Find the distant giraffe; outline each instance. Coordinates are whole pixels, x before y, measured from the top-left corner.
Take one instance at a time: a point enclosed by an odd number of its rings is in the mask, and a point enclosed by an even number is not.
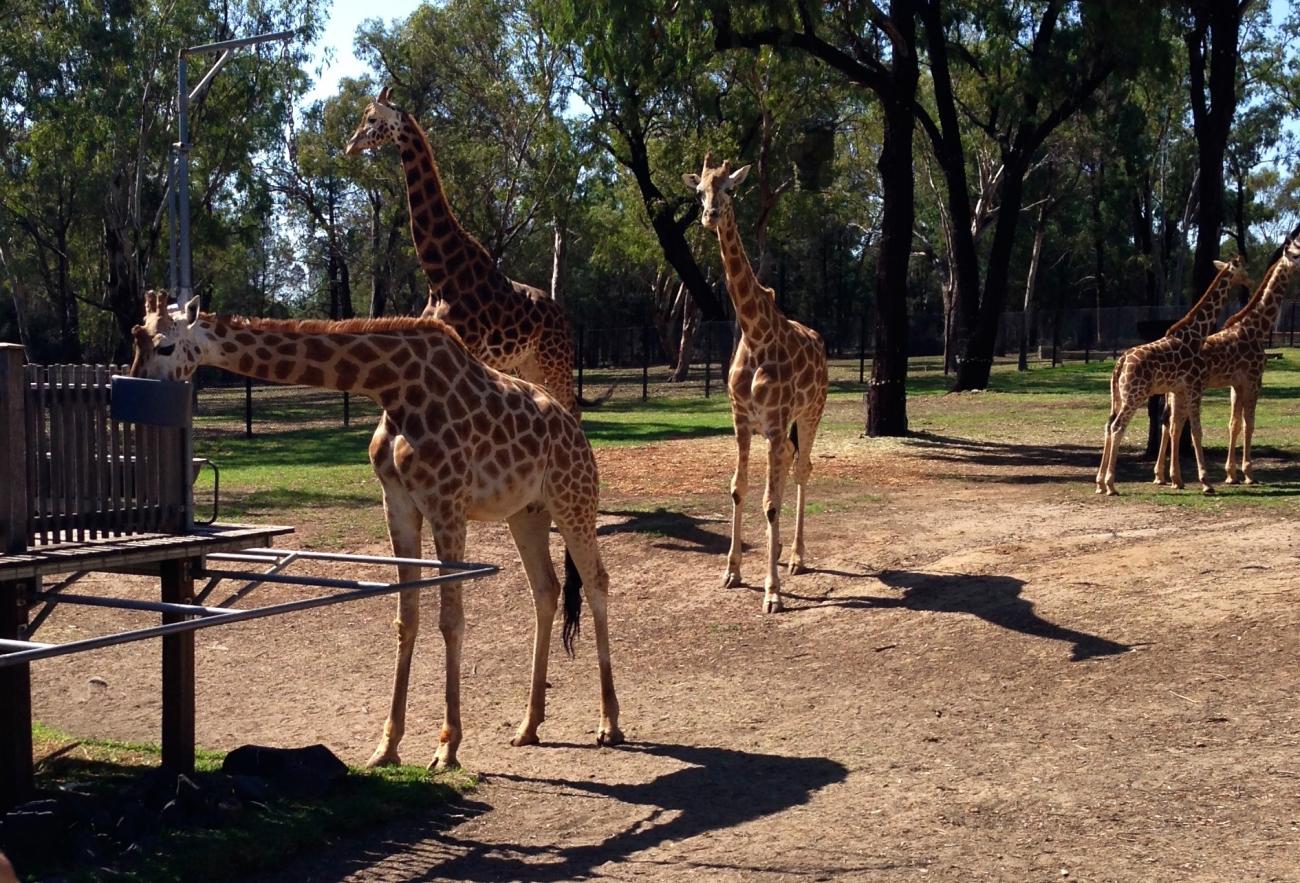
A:
[[[737,231],[731,193],[746,177],[749,165],[733,170],[729,162],[714,166],[710,155],[706,155],[701,174],[683,174],[684,183],[702,198],[702,224],[718,234],[727,286],[742,333],[727,377],[737,446],[737,464],[731,487],[733,505],[732,538],[723,582],[726,587],[741,584],[742,512],[746,492],[751,435],[758,432],[768,440],[768,472],[763,506],[768,525],[768,553],[764,612],[776,612],[782,607],[778,567],[781,548],[779,518],[786,474],[793,458],[797,493],[794,550],[789,562],[791,574],[801,572],[805,560],[804,526],[805,486],[811,474],[811,452],[828,391],[827,357],[823,341],[815,331],[784,317],[776,305],[774,292],[758,282]]]
[[[200,314],[197,296],[182,311],[168,311],[165,297],[148,291],[143,324],[135,327],[132,376],[188,380],[200,365],[214,365],[244,375],[280,383],[297,383],[366,395],[384,410],[370,445],[370,460],[383,489],[385,515],[395,557],[420,558],[422,522],[428,521],[441,560],[464,561],[467,520],[507,521],[533,593],[536,618],[528,708],[511,744],[536,744],[545,709],[547,667],[553,619],[562,592],[549,553],[549,528],[553,518],[567,546],[563,637],[567,649],[576,635],[583,592],[593,611],[601,687],[599,745],[622,742],[611,667],[607,623],[608,577],[596,544],[597,465],[577,419],[541,388],[491,369],[471,355],[454,331],[439,320],[407,318],[341,321],[279,321]],[[460,671],[465,622],[460,583],[442,585],[439,624],[446,647],[446,711],[433,766],[455,766],[461,737]],[[411,658],[419,624],[419,591],[400,593],[397,660],[391,708],[382,739],[369,765],[395,764],[403,734]],[[419,567],[398,565],[399,581],[419,579]]]
[[[1186,315],[1176,323],[1158,340],[1127,350],[1116,360],[1111,379],[1111,413],[1107,421],[1102,458],[1096,477],[1096,492],[1115,496],[1115,474],[1119,448],[1126,428],[1135,413],[1153,394],[1174,393],[1177,407],[1171,412],[1170,429],[1173,434],[1173,484],[1180,489],[1183,485],[1177,455],[1180,434],[1184,423],[1190,421],[1193,447],[1197,462],[1198,475],[1204,494],[1214,493],[1207,479],[1201,440],[1200,407],[1206,367],[1200,353],[1203,342],[1212,330],[1232,288],[1251,284],[1238,254],[1228,263],[1215,261],[1218,273],[1208,289]]]
[[[348,156],[396,142],[406,181],[410,226],[416,253],[429,281],[429,302],[422,315],[443,320],[454,328],[473,354],[492,367],[543,385],[565,408],[577,414],[579,405],[596,405],[610,395],[591,401],[580,400],[575,394],[573,378],[574,355],[571,324],[562,307],[541,290],[509,279],[498,269],[490,253],[460,223],[449,203],[430,142],[413,115],[392,105],[387,87],[368,105],[345,150]]]
[[[1265,349],[1271,330],[1275,327],[1286,291],[1300,261],[1300,236],[1285,243],[1280,256],[1269,269],[1250,301],[1227,321],[1221,330],[1207,337],[1200,352],[1207,367],[1205,389],[1231,387],[1231,410],[1225,483],[1237,484],[1236,454],[1238,439],[1242,444],[1241,474],[1246,484],[1255,484],[1250,456],[1256,410],[1266,363]],[[1156,483],[1162,483],[1170,446],[1167,428],[1162,434],[1156,469]]]

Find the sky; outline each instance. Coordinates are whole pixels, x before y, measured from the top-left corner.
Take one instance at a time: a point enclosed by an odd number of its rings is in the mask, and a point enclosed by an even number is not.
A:
[[[333,50],[333,61],[325,69],[307,96],[308,102],[335,94],[340,80],[345,77],[356,77],[366,72],[366,65],[354,56],[353,39],[360,23],[367,18],[381,18],[385,20],[407,17],[424,0],[383,0],[382,4],[371,0],[334,0],[327,25],[320,39],[314,48],[317,61],[321,64],[327,50]]]

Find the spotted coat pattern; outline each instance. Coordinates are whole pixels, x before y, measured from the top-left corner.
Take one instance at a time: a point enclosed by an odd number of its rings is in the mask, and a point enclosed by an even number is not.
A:
[[[1106,426],[1102,458],[1096,477],[1096,492],[1115,495],[1115,472],[1119,447],[1124,433],[1133,416],[1153,394],[1171,394],[1176,408],[1171,412],[1170,427],[1174,434],[1173,484],[1180,489],[1183,485],[1177,455],[1178,440],[1184,423],[1190,422],[1199,480],[1205,493],[1213,493],[1207,479],[1201,440],[1200,407],[1207,369],[1201,354],[1202,344],[1214,327],[1232,288],[1238,285],[1250,285],[1239,254],[1229,262],[1216,262],[1218,273],[1207,290],[1190,311],[1159,340],[1127,350],[1116,360],[1111,379],[1111,413]]]
[[[370,397],[384,410],[368,453],[382,487],[385,513],[395,557],[420,558],[422,525],[427,520],[441,560],[465,561],[467,520],[508,521],[533,593],[536,621],[529,705],[512,744],[534,743],[544,715],[549,641],[561,590],[549,554],[549,528],[553,518],[581,579],[594,621],[601,685],[601,716],[597,740],[610,745],[622,740],[610,662],[607,622],[608,577],[596,543],[598,476],[594,456],[576,417],[540,387],[497,371],[475,359],[452,329],[440,320],[408,318],[335,322],[266,320],[199,314],[197,297],[181,312],[168,312],[165,297],[149,292],[143,324],[135,327],[134,376],[188,379],[199,365],[212,365],[267,381],[323,387]],[[459,583],[442,586],[439,620],[447,654],[445,716],[434,766],[454,765],[461,738],[460,668],[465,619]],[[397,748],[403,734],[411,656],[419,624],[419,592],[402,592],[399,603],[397,664],[390,715],[371,764],[398,763]],[[419,567],[398,566],[400,581],[419,579]]]
[[[452,326],[475,356],[500,371],[509,372],[545,387],[565,408],[577,414],[579,402],[575,394],[572,374],[573,346],[571,323],[561,306],[537,288],[512,281],[498,269],[488,250],[460,224],[448,201],[434,154],[426,133],[411,114],[390,104],[386,88],[367,108],[345,151],[350,155],[395,142],[405,175],[411,233],[416,253],[429,282],[429,303],[422,314],[427,318],[437,318]]]
[[[1266,362],[1265,350],[1271,330],[1275,327],[1283,300],[1300,259],[1300,241],[1292,241],[1284,248],[1282,256],[1269,269],[1259,287],[1246,306],[1226,322],[1224,328],[1206,338],[1201,351],[1206,367],[1205,388],[1231,388],[1231,401],[1225,481],[1232,485],[1239,481],[1236,456],[1239,440],[1241,444],[1240,475],[1248,485],[1254,482],[1250,452],[1255,421],[1255,411],[1261,389]],[[1170,446],[1167,429],[1162,438],[1156,469],[1156,482],[1162,480]]]
[[[731,543],[723,582],[727,587],[741,584],[742,512],[748,481],[748,464],[751,437],[757,433],[768,441],[768,471],[763,507],[767,522],[767,563],[764,610],[771,613],[781,609],[779,562],[781,548],[779,519],[787,471],[793,462],[797,493],[794,549],[789,562],[791,574],[802,571],[806,553],[804,535],[805,488],[812,471],[811,452],[828,392],[827,349],[818,333],[784,316],[776,305],[774,291],[758,282],[739,236],[730,192],[746,177],[748,166],[734,171],[729,161],[715,166],[707,155],[700,175],[684,175],[684,180],[702,199],[702,223],[718,234],[728,291],[741,331],[727,379],[737,447],[736,468],[731,485],[733,511]]]

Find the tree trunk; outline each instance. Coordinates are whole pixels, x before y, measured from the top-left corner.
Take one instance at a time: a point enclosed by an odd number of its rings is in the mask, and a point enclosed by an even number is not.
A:
[[[703,326],[701,311],[683,284],[682,288],[684,292],[680,343],[677,348],[677,362],[669,376],[669,382],[682,382],[687,379],[700,332]]]
[[[1236,79],[1240,28],[1246,5],[1235,0],[1198,0],[1192,4],[1193,24],[1185,37],[1189,53],[1189,72],[1193,128],[1198,145],[1199,209],[1197,220],[1197,238],[1192,277],[1194,293],[1206,289],[1217,273],[1212,262],[1218,258],[1221,232],[1224,219],[1224,160],[1237,100]],[[1206,51],[1209,55],[1208,81],[1206,67]]]
[[[563,281],[568,242],[567,223],[557,214],[553,219],[553,254],[550,293],[552,299],[559,303],[563,303],[564,288]]]
[[[1026,280],[1020,337],[1018,368],[1022,372],[1028,369],[1028,347],[1030,314],[1033,306],[1033,297],[1045,234],[1045,221],[1048,205],[1045,200],[1040,206],[1037,216],[1030,262]]]
[[[914,9],[911,0],[893,0],[890,5],[889,19],[906,51],[894,47],[890,94],[881,96],[884,115],[882,147],[877,166],[881,177],[883,210],[876,278],[876,322],[872,374],[866,397],[866,435],[873,437],[906,435],[907,429],[906,392],[908,346],[907,282],[914,220],[914,184],[912,156],[914,119],[912,113],[919,75],[916,52]]]

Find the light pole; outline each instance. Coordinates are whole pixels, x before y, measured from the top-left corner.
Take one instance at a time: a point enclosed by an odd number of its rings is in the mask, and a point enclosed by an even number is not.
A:
[[[170,191],[169,196],[170,288],[178,303],[185,303],[192,295],[190,225],[188,182],[189,135],[188,128],[189,102],[203,92],[236,50],[251,45],[291,39],[295,33],[290,30],[184,48],[179,52],[177,82],[178,141],[173,145],[169,174]],[[222,53],[191,93],[187,85],[187,56],[215,52]]]

